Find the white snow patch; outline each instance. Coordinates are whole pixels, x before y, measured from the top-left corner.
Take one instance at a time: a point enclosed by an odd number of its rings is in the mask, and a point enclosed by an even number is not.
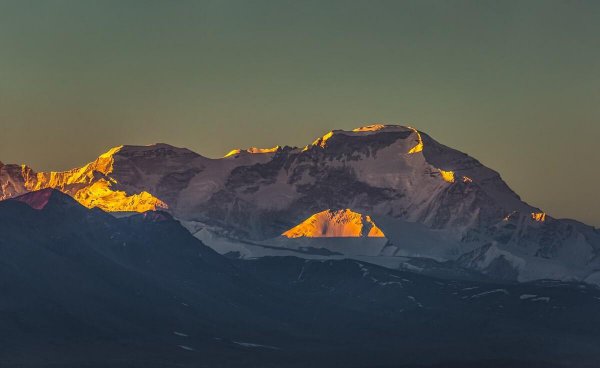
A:
[[[273,346],[259,344],[246,342],[242,342],[232,341],[236,344],[244,347],[253,348],[265,348],[269,349],[280,350],[280,348]]]
[[[530,300],[533,301],[541,301],[546,302],[546,303],[550,301],[550,297],[538,297]]]
[[[417,301],[415,297],[410,295],[406,297],[409,299],[416,304],[417,304],[417,306],[422,308],[424,306],[418,301]]]
[[[357,263],[357,264],[362,272],[363,273],[363,277],[367,277],[365,276],[369,275],[369,271],[363,264],[359,263]]]
[[[507,290],[503,289],[497,289],[493,290],[487,291],[477,294],[473,295],[469,298],[478,298],[480,297],[498,293],[502,293],[506,295],[509,295],[509,293]]]
[[[531,299],[537,297],[537,295],[531,294],[524,294],[520,296],[520,299],[523,300]]]

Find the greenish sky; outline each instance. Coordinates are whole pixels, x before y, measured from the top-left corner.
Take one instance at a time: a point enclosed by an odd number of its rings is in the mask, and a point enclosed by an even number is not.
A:
[[[372,122],[409,123],[448,145],[468,153],[499,172],[524,199],[557,217],[571,217],[600,226],[600,2],[594,1],[200,1],[57,1],[0,1],[0,161],[27,164],[38,170],[59,170],[81,165],[114,145],[165,142],[190,148],[209,157],[223,156],[231,147],[303,145],[333,128],[351,128]]]

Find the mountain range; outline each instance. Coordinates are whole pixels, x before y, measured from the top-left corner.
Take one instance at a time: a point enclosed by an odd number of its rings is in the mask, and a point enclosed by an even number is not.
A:
[[[525,202],[504,182],[499,174],[468,155],[439,143],[425,133],[411,127],[375,124],[348,131],[333,130],[304,147],[286,147],[235,149],[220,159],[207,158],[189,150],[164,144],[115,147],[84,166],[64,172],[37,172],[25,165],[0,164],[0,199],[7,199],[35,190],[53,188],[69,195],[87,208],[98,208],[119,216],[152,210],[166,211],[183,224],[191,233],[221,254],[250,259],[265,256],[298,256],[310,259],[330,259],[349,258],[366,261],[394,269],[412,269],[427,273],[432,270],[422,264],[434,264],[444,268],[474,271],[498,280],[523,281],[549,279],[600,284],[600,230],[573,220],[557,219]],[[363,223],[377,235],[364,234]]]

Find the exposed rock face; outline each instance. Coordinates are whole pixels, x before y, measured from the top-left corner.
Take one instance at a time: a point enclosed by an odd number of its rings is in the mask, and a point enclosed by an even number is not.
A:
[[[370,217],[392,243],[385,250],[385,255],[415,255],[443,260],[459,260],[469,267],[493,274],[500,269],[503,276],[516,274],[516,279],[559,278],[599,279],[592,273],[600,267],[600,234],[596,229],[574,221],[557,220],[522,201],[495,172],[468,155],[440,144],[426,134],[410,127],[377,124],[346,131],[333,130],[303,148],[279,147],[261,149],[235,150],[222,159],[206,158],[186,149],[165,145],[116,147],[83,167],[60,173],[37,173],[25,166],[0,165],[0,198],[8,198],[33,190],[51,187],[69,194],[87,207],[98,207],[108,211],[143,211],[160,208],[167,209],[176,217],[187,222],[200,222],[233,238],[262,242],[277,237],[311,216],[330,209],[347,209]],[[497,267],[499,256],[503,266]],[[516,272],[505,271],[508,266]]]

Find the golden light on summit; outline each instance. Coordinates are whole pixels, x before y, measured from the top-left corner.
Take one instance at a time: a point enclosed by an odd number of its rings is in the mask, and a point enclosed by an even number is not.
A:
[[[407,127],[412,130],[417,136],[418,143],[412,148],[408,151],[408,154],[412,154],[417,153],[423,151],[423,149],[424,147],[422,138],[419,132],[415,129],[411,127]]]
[[[277,146],[270,148],[262,148],[252,147],[247,150],[247,152],[254,154],[272,153],[277,152],[280,148],[281,147],[277,145]]]
[[[335,132],[331,131],[319,138],[312,143],[313,146],[318,146],[322,148],[324,148],[326,145],[327,140],[331,138],[334,134],[334,133]]]
[[[230,151],[224,156],[223,157],[225,158],[236,155],[241,153],[241,150],[239,149],[234,149]]]
[[[367,126],[356,128],[351,131],[356,132],[367,132],[378,131],[386,128],[386,125],[380,124],[373,124]]]
[[[294,238],[307,237],[311,238],[328,237],[372,237],[381,238],[385,237],[383,231],[377,227],[370,216],[355,212],[349,209],[342,210],[326,210],[315,214],[311,216],[298,225],[283,233],[282,236],[289,238]]]
[[[540,222],[544,222],[546,219],[546,213],[542,212],[533,212],[535,213],[531,213],[531,216],[534,221]]]
[[[36,173],[24,164],[21,168],[25,188],[29,191],[35,191],[48,188],[56,189],[72,197],[85,207],[92,208],[96,207],[109,212],[144,212],[161,208],[168,208],[167,204],[146,191],[129,195],[125,191],[113,189],[113,185],[117,184],[115,180],[107,176],[113,172],[114,155],[124,147],[118,146],[101,155],[94,161],[80,168],[62,172],[42,172]],[[98,174],[104,175],[107,177],[97,179]]]
[[[453,171],[449,171],[439,170],[440,173],[443,180],[449,183],[454,183],[455,181],[455,176]]]
[[[258,154],[273,153],[278,151],[281,148],[278,144],[277,146],[270,148],[263,148],[251,147],[245,150],[238,149],[234,149],[227,153],[224,157],[225,158],[240,154],[240,153],[245,152],[252,154]]]

